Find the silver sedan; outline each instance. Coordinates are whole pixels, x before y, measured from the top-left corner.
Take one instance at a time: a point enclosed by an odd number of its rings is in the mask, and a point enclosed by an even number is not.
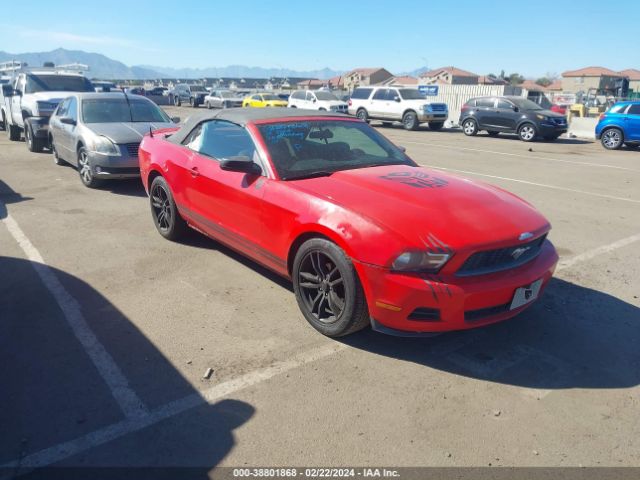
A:
[[[118,93],[78,93],[67,98],[59,104],[49,122],[49,139],[56,164],[69,163],[76,166],[83,184],[88,187],[95,188],[104,180],[139,177],[138,148],[143,136],[153,130],[175,126],[179,118],[170,119],[155,103],[141,96]]]

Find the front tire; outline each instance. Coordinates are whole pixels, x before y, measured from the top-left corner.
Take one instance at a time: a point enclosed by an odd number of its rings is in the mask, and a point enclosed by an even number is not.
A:
[[[179,213],[170,189],[165,179],[161,176],[157,176],[152,182],[149,191],[150,203],[153,221],[160,235],[169,240],[176,241],[184,235],[187,227],[186,223]]]
[[[314,238],[303,243],[295,255],[292,272],[294,290],[297,302],[306,320],[319,332],[330,337],[340,337],[357,331],[367,326],[370,321],[365,296],[353,264],[340,247],[326,239]]]
[[[21,137],[21,133],[20,128],[14,125],[7,123],[5,128],[6,128],[9,140],[12,141],[19,141]]]
[[[84,146],[78,149],[77,158],[77,168],[81,181],[86,187],[91,188],[95,188],[99,187],[102,183],[100,180],[95,178],[90,162],[89,158],[88,153]]]
[[[617,150],[622,146],[624,142],[624,138],[623,133],[620,129],[614,128],[609,128],[602,133],[601,138],[601,143],[604,148],[610,150]]]
[[[534,141],[537,135],[536,129],[534,125],[530,123],[525,123],[519,127],[518,132],[519,139],[525,142],[530,142]]]
[[[25,140],[27,147],[30,152],[39,153],[43,151],[45,146],[45,142],[41,139],[35,137],[33,132],[33,128],[29,122],[25,120]]]
[[[208,100],[206,103],[206,107],[207,109],[211,109],[212,107],[210,102]]]
[[[468,119],[464,121],[462,125],[463,133],[468,136],[473,136],[477,135],[478,131],[478,126],[475,120],[471,119]]]
[[[415,130],[419,127],[419,122],[416,113],[412,111],[407,111],[403,116],[402,121],[403,125],[406,130]]]

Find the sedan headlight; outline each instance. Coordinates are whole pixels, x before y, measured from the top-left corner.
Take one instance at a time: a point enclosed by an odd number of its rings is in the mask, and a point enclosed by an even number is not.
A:
[[[546,121],[549,122],[553,120],[549,117],[544,115],[538,114],[536,114],[536,117],[540,120]]]
[[[422,251],[407,251],[398,256],[393,262],[391,267],[393,271],[406,272],[418,272],[437,273],[451,257],[452,253],[437,253]]]
[[[98,136],[94,142],[93,147],[93,151],[99,154],[113,156],[121,156],[120,151],[116,145],[112,141],[107,138],[103,136]]]

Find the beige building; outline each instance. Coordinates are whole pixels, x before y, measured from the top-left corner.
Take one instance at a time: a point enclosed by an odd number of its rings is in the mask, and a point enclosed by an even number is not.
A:
[[[621,75],[626,76],[629,80],[629,89],[636,93],[640,93],[640,70],[634,69],[628,69],[619,72]]]
[[[452,66],[435,69],[425,72],[420,75],[421,84],[448,84],[477,85],[479,82],[479,75]]]
[[[344,88],[349,91],[351,91],[359,86],[375,85],[383,82],[393,76],[390,72],[383,68],[357,68],[344,75]]]
[[[580,91],[586,92],[590,89],[611,89],[615,87],[615,82],[622,77],[621,73],[613,71],[603,67],[592,66],[577,70],[563,72],[562,77],[562,92],[576,93]]]

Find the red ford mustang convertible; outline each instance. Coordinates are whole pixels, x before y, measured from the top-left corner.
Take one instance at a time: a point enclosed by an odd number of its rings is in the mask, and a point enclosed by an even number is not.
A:
[[[546,237],[551,225],[534,207],[514,195],[496,187],[420,167],[400,149],[362,121],[332,113],[291,109],[230,109],[190,118],[182,127],[157,131],[143,139],[139,154],[142,179],[150,198],[152,218],[161,236],[174,241],[190,226],[292,280],[297,301],[305,318],[315,329],[328,336],[346,335],[370,324],[375,330],[398,335],[417,335],[482,326],[512,317],[533,303],[549,281],[559,257]]]

